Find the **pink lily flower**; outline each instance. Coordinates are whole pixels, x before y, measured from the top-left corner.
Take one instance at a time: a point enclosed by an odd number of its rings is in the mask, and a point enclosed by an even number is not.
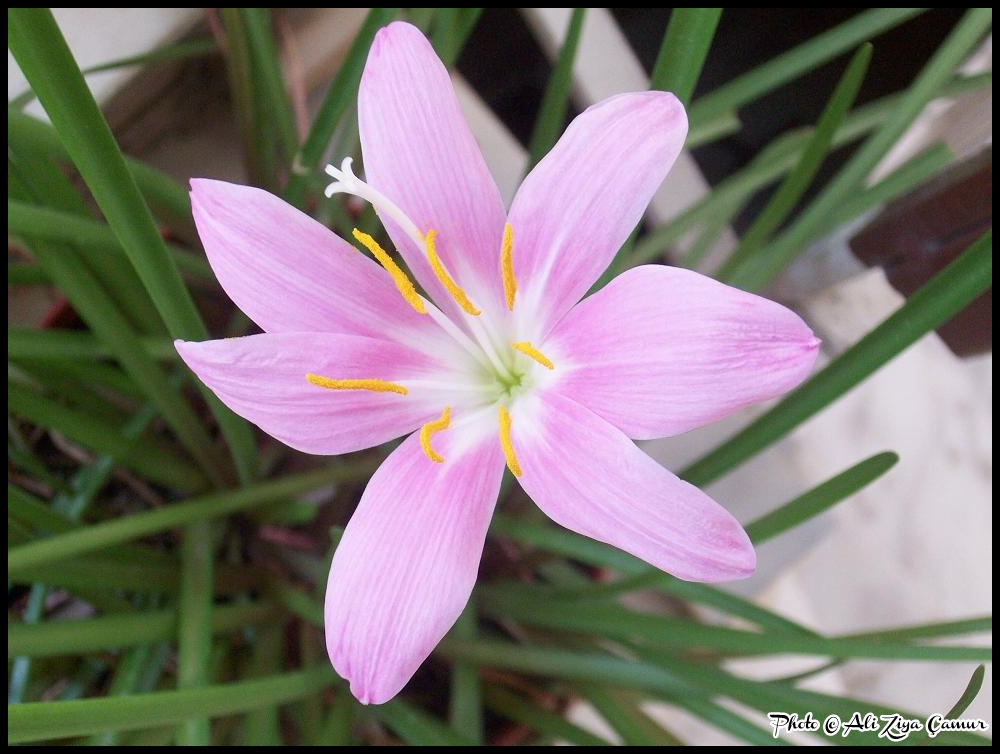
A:
[[[529,174],[507,211],[456,99],[447,71],[417,28],[397,22],[379,31],[370,51],[358,98],[366,183],[354,175],[348,162],[327,171],[336,179],[327,193],[348,192],[371,201],[413,279],[368,234],[353,233],[376,262],[311,218],[262,190],[210,180],[192,180],[193,215],[213,269],[232,300],[262,328],[263,335],[175,345],[184,361],[229,407],[287,445],[312,454],[345,454],[406,436],[372,477],[334,555],[326,593],[325,626],[330,660],[362,703],[383,703],[398,693],[453,624],[469,600],[505,466],[542,511],[562,526],[622,549],[681,579],[715,582],[745,577],[755,570],[755,553],[740,523],[706,494],[661,467],[632,442],[682,433],[793,388],[809,373],[820,343],[799,316],[780,305],[682,269],[653,265],[633,268],[581,302],[637,223],[680,151],[687,131],[685,110],[673,95],[652,91],[619,95],[593,106],[576,118],[546,158]]]

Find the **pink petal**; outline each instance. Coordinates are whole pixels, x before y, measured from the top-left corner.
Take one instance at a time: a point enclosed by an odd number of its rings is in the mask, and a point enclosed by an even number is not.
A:
[[[446,460],[435,464],[424,454],[417,435],[410,436],[385,462],[372,477],[333,557],[326,595],[325,619],[328,653],[337,673],[350,681],[352,693],[363,703],[383,703],[398,693],[457,619],[469,599],[476,578],[487,529],[498,494],[504,463],[491,423],[473,421],[433,435],[432,445]]]
[[[543,335],[581,298],[602,273],[642,217],[651,198],[677,158],[688,130],[683,105],[670,93],[650,91],[615,96],[593,106],[577,117],[549,154],[532,171],[518,191],[510,211],[515,275],[519,286],[518,296],[541,318],[539,334]]]
[[[818,353],[819,341],[799,316],[782,305],[680,268],[652,265],[629,270],[574,308],[558,325],[543,348],[550,358],[566,367],[558,388],[561,394],[583,404],[633,438],[644,439],[674,435],[718,419],[742,407],[783,394],[807,377]]]
[[[397,290],[389,275],[376,263],[316,221],[275,196],[257,188],[197,178],[192,181],[191,199],[194,219],[213,270],[228,295],[242,311],[267,332],[335,332],[407,340],[407,334],[424,323]]]
[[[500,254],[505,214],[500,194],[458,104],[449,74],[422,33],[410,24],[396,22],[379,31],[373,42],[359,90],[359,123],[366,180],[405,211],[421,232],[437,230],[437,251],[454,278],[481,310],[500,307],[503,294],[499,275]],[[383,214],[381,218],[414,274],[445,310],[454,310],[453,302],[430,270],[423,247],[419,248]]]
[[[424,355],[397,343],[359,336],[318,333],[265,334],[199,343],[175,341],[175,346],[184,361],[227,406],[285,444],[307,453],[333,455],[364,449],[401,436],[440,415],[443,404],[439,396],[413,389],[408,395],[367,390],[335,390],[314,385],[305,378],[309,373],[332,379],[378,379],[397,382],[442,374],[440,366]]]
[[[699,489],[679,479],[643,453],[626,436],[586,408],[558,394],[540,394],[515,404],[512,413],[512,444],[523,474],[518,478],[525,491],[546,514],[561,526],[622,549],[681,579],[712,582],[748,577],[755,570],[755,556],[751,543],[739,523],[729,513]]]

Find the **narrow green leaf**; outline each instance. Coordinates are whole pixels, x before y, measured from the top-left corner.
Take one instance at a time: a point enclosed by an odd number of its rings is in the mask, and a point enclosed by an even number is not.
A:
[[[754,259],[752,264],[747,263],[731,272],[726,282],[750,290],[760,289],[781,272],[794,257],[817,235],[827,217],[842,202],[860,189],[871,172],[896,143],[904,132],[952,76],[956,69],[991,26],[992,8],[969,10],[914,80],[882,127],[867,140],[794,223]]]
[[[451,675],[452,681],[449,702],[449,721],[452,728],[456,733],[478,745],[483,744],[482,693],[478,666],[464,661],[456,661],[452,667]],[[478,619],[475,603],[470,601],[451,630],[451,635],[466,639],[475,639],[478,633]]]
[[[325,486],[364,478],[372,472],[377,464],[370,460],[354,462],[350,465],[334,465],[327,468],[248,486],[238,490],[201,496],[185,502],[89,526],[82,530],[60,534],[8,550],[8,578],[15,578],[20,570],[71,558],[77,555],[145,536],[170,528],[205,519],[216,518],[305,493]]]
[[[888,8],[870,10],[859,14],[840,25],[811,39],[791,50],[774,58],[697,100],[690,110],[689,115],[691,122],[699,122],[719,114],[737,110],[743,104],[748,103],[846,52],[921,13],[924,9],[904,9]]]
[[[116,663],[112,680],[107,695],[113,697],[129,696],[139,693],[149,693],[155,689],[168,659],[170,650],[169,645],[161,643],[154,645],[142,645],[126,652],[122,658]],[[87,745],[98,746],[112,746],[120,743],[118,734],[115,730],[94,735],[87,741]]]
[[[34,625],[15,622],[8,622],[8,659],[18,656],[41,657],[82,655],[174,640],[179,626],[179,614],[170,608],[76,620],[63,620],[42,622]],[[225,634],[250,626],[273,620],[283,612],[275,602],[259,601],[212,608],[210,619],[211,630],[216,634]]]
[[[172,336],[194,340],[207,339],[207,332],[158,232],[149,209],[138,190],[106,122],[91,94],[53,17],[47,9],[8,9],[8,46],[39,99],[74,163],[121,243]],[[230,445],[238,471],[244,479],[252,477],[253,443],[249,426],[230,412],[206,388],[204,394]],[[175,427],[203,463],[207,473],[220,479],[212,444],[201,441],[183,424]]]
[[[706,59],[722,12],[722,8],[673,8],[651,75],[650,88],[674,93],[685,105],[689,105]]]
[[[473,661],[484,665],[572,681],[580,681],[639,690],[682,693],[691,689],[690,685],[665,668],[603,654],[560,648],[516,645],[501,641],[481,639],[474,641],[445,638],[436,651],[447,657]]]
[[[825,218],[818,221],[814,233],[819,236],[834,231],[839,227],[912,191],[923,184],[940,176],[942,170],[955,158],[945,144],[936,144],[922,151],[873,185],[865,188],[847,198]]]
[[[284,624],[278,620],[261,625],[253,644],[253,655],[248,678],[267,677],[280,672],[282,655],[285,647]],[[245,717],[243,725],[243,745],[253,747],[282,745],[277,705],[257,710]]]
[[[190,209],[190,202],[186,188],[165,173],[138,160],[126,157],[126,164],[136,183],[158,220],[171,228],[177,234],[188,239],[196,237]],[[48,155],[50,159],[62,162],[70,161],[70,157],[51,124],[30,115],[14,110],[8,107],[8,138],[10,143],[31,143],[35,149]]]
[[[8,197],[29,197],[32,203],[71,215],[89,219],[93,212],[64,169],[53,161],[50,155],[42,151],[29,139],[23,139],[17,129],[9,129],[8,172],[16,175],[15,180],[9,180]],[[146,333],[165,332],[162,320],[136,272],[123,253],[110,256],[95,254],[69,237],[61,246],[63,254],[73,254],[112,298],[115,306],[135,331]],[[25,234],[20,240],[28,253],[32,253],[31,242],[41,237]],[[16,233],[14,225],[20,218],[15,213],[14,224],[8,222],[8,233]]]
[[[90,333],[78,330],[50,329],[41,330],[33,328],[19,327],[8,327],[8,360],[60,361],[65,360],[73,361],[92,362],[113,357],[113,350]],[[153,336],[138,339],[143,351],[153,358],[160,360],[178,361],[179,357],[171,342],[167,339]]]
[[[142,54],[121,58],[84,68],[82,72],[84,76],[134,66],[152,66],[158,63],[181,60],[208,55],[218,51],[218,46],[214,39],[206,38],[187,41],[165,46]],[[28,90],[9,102],[7,106],[19,109],[24,107],[35,99],[34,91]]]
[[[525,545],[612,570],[627,576],[649,575],[651,586],[677,597],[709,606],[769,629],[804,634],[813,634],[809,630],[787,619],[728,592],[707,585],[683,581],[651,568],[641,560],[621,551],[570,531],[546,524],[540,524],[521,519],[514,519],[503,513],[495,513],[490,531]]]
[[[608,741],[572,723],[563,715],[548,711],[539,703],[526,700],[514,693],[496,685],[489,685],[484,692],[485,702],[491,709],[509,719],[527,726],[550,741],[562,741],[581,746],[610,746]]]
[[[26,263],[8,262],[8,286],[15,286],[46,285],[51,285],[51,280],[44,270],[36,264]]]
[[[33,658],[19,653],[8,654],[11,665],[9,672],[8,705],[22,703],[29,684]],[[31,626],[40,621],[45,609],[45,601],[48,594],[47,588],[41,584],[33,584],[29,592],[24,608],[21,613],[24,624],[19,625]],[[8,635],[12,624],[8,623]]]
[[[760,544],[803,523],[864,488],[884,474],[898,462],[899,458],[895,453],[887,452],[870,457],[746,526],[747,533],[754,544]]]
[[[186,525],[181,544],[181,586],[178,616],[178,662],[177,685],[179,691],[203,688],[209,684],[208,672],[212,638],[211,621],[213,597],[213,571],[214,563],[213,540],[210,520],[202,520]],[[178,729],[178,741],[179,745],[204,746],[211,744],[209,719],[200,715],[183,720]]]
[[[294,160],[288,183],[284,191],[284,199],[297,206],[301,206],[310,181],[318,170],[320,162],[342,118],[356,98],[359,83],[369,48],[377,30],[391,21],[396,16],[397,8],[372,8],[355,36],[345,58],[329,86],[306,138]]]
[[[825,637],[779,631],[759,632],[705,624],[695,621],[629,610],[614,602],[584,602],[556,599],[543,592],[534,602],[507,600],[497,596],[485,602],[484,612],[496,618],[516,620],[524,625],[551,629],[560,633],[580,633],[624,641],[636,641],[700,654],[708,651],[722,655],[742,656],[800,654],[839,658],[876,658],[930,661],[988,661],[992,655],[991,648],[927,645],[851,638]]]
[[[432,716],[398,698],[371,708],[374,715],[384,724],[395,732],[407,744],[413,746],[469,746],[474,745],[473,741],[452,730]]]
[[[564,129],[571,93],[573,66],[575,61],[586,12],[586,8],[574,8],[568,24],[565,39],[553,66],[533,128],[528,147],[528,160],[525,172],[530,171],[554,145]]]
[[[289,612],[316,627],[321,628],[324,624],[324,610],[321,602],[283,581],[276,581],[270,584],[270,591]]]
[[[356,704],[347,692],[340,692],[335,697],[328,714],[316,737],[315,746],[347,746],[352,744],[352,726]]]
[[[954,719],[964,714],[969,707],[978,695],[982,688],[985,675],[985,665],[979,665],[973,673],[968,684],[957,702],[944,716],[945,718]]]
[[[79,556],[70,561],[25,569],[17,579],[18,583],[27,581],[74,590],[118,592],[156,593],[177,594],[180,588],[180,567],[174,558],[157,557],[159,553],[138,545],[116,545],[98,553]],[[261,582],[261,574],[252,569],[220,565],[214,575],[214,590],[217,595],[235,594],[259,587]]]
[[[74,244],[79,247],[124,255],[119,240],[106,224],[80,215],[9,199],[8,204],[8,232],[48,240]],[[167,244],[167,249],[180,271],[213,282],[215,278],[205,258],[182,247]]]
[[[57,532],[69,531],[74,528],[74,523],[68,518],[53,510],[40,499],[19,487],[8,482],[8,495],[7,500],[8,518],[13,517],[27,524],[32,528],[40,531]]]
[[[112,730],[134,730],[178,723],[193,715],[221,716],[240,713],[288,702],[317,693],[335,682],[333,672],[326,663],[320,667],[255,680],[184,691],[169,691],[111,699],[100,698],[63,702],[41,702],[16,705],[8,708],[8,744],[50,740],[58,740]]]
[[[885,321],[774,407],[720,446],[682,472],[681,476],[700,487],[705,485],[761,451],[844,394],[924,335],[947,321],[992,285],[992,231],[989,231],[912,296]]]
[[[276,149],[281,159],[276,167],[283,168],[288,162],[288,158],[297,151],[298,143],[295,121],[279,58],[277,45],[273,34],[270,8],[241,8],[240,12],[242,16],[251,65],[250,72],[255,99],[256,125],[271,134],[274,142],[271,148]]]
[[[972,633],[992,633],[992,616],[986,616],[955,621],[938,622],[916,626],[902,627],[873,632],[867,632],[851,634],[843,638],[875,642],[904,642],[919,639],[950,637]]]
[[[433,15],[433,23],[431,27],[431,40],[437,54],[446,67],[451,68],[457,60],[465,44],[468,35],[474,27],[484,8],[435,8]]]
[[[873,49],[870,44],[864,44],[853,56],[827,103],[809,142],[803,149],[797,165],[790,171],[771,199],[742,237],[738,247],[716,274],[719,279],[726,280],[730,272],[746,264],[751,264],[755,254],[788,217],[812,182],[830,150],[837,132],[853,105],[867,72]]]
[[[783,739],[775,739],[770,732],[764,730],[723,706],[711,700],[696,696],[669,696],[668,701],[683,709],[685,709],[705,722],[749,744],[759,746],[791,746],[789,742]]]
[[[756,192],[778,179],[795,166],[801,152],[811,137],[810,130],[794,130],[780,136],[762,150],[748,165],[717,184],[708,195],[669,223],[646,234],[638,243],[627,261],[630,266],[648,262],[659,256],[698,225],[719,222],[719,218],[726,218],[727,224]],[[858,108],[848,116],[835,135],[832,147],[838,148],[857,140],[881,125],[899,104],[901,95],[891,95]],[[991,84],[991,76],[953,78],[942,91],[942,96],[956,96],[962,92]],[[872,200],[855,207],[856,197],[852,195],[837,210],[833,228],[878,203]],[[679,263],[692,267],[696,262],[686,256]],[[861,193],[877,189],[873,187]]]
[[[90,363],[74,360],[52,360],[16,359],[9,357],[9,365],[17,364],[24,376],[23,382],[43,389],[47,394],[58,397],[60,402],[79,408],[99,421],[114,423],[123,417],[122,408],[130,399],[134,402],[145,401],[145,393],[121,369],[110,363]]]
[[[122,435],[120,424],[109,425],[98,421],[96,414],[77,411],[47,398],[20,384],[8,381],[8,409],[14,414],[48,429],[64,434],[67,438],[99,453],[108,455],[152,480],[179,490],[196,491],[204,488],[208,483],[203,474],[185,458],[174,453],[161,444],[131,439]]]
[[[202,340],[207,333],[181,280],[164,247],[148,209],[137,189],[104,118],[90,93],[51,13],[44,9],[8,9],[8,39],[10,49],[60,136],[67,151],[129,256],[173,336]]]
[[[630,700],[625,693],[595,684],[583,684],[578,687],[583,696],[616,732],[625,746],[672,746],[683,745],[681,741],[660,726],[656,725],[640,708],[637,700]]]

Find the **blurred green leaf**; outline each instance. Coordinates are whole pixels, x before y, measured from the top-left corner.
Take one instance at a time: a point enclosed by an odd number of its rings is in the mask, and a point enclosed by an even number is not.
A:
[[[825,226],[825,220],[841,203],[863,187],[866,179],[929,102],[952,77],[956,69],[988,30],[992,22],[992,9],[974,9],[968,11],[916,77],[884,124],[864,143],[810,205],[802,211],[790,227],[751,260],[729,271],[726,282],[748,290],[758,290],[779,274],[787,265]]]
[[[720,655],[747,656],[758,655],[802,654],[836,658],[877,658],[931,661],[982,661],[991,659],[992,649],[984,647],[921,645],[910,643],[796,634],[783,631],[750,631],[706,624],[698,621],[629,610],[616,602],[563,600],[543,591],[534,601],[506,599],[494,590],[484,602],[484,612],[496,618],[513,619],[524,625],[550,629],[562,633],[577,633],[624,641],[634,641],[696,653],[710,652]]]
[[[179,691],[201,689],[210,684],[209,667],[212,645],[212,607],[214,599],[213,581],[214,561],[212,522],[206,518],[184,526],[180,548],[181,560],[180,591],[178,607],[177,658],[177,687]],[[182,721],[178,727],[177,744],[184,746],[207,746],[211,744],[210,719],[198,714]],[[262,714],[268,708],[264,707],[256,710]]]
[[[436,8],[434,16],[433,29],[431,37],[433,45],[443,63],[450,68],[457,60],[465,44],[466,39],[475,26],[484,8]]]
[[[8,232],[51,241],[69,243],[84,249],[91,249],[123,255],[121,244],[110,228],[105,224],[80,215],[8,199]],[[215,278],[205,258],[179,246],[167,244],[167,248],[179,271],[214,282]],[[93,257],[95,262],[102,257]]]
[[[529,172],[553,146],[563,131],[570,102],[573,69],[586,12],[586,8],[573,8],[564,40],[550,74],[534,124],[528,146],[528,158],[524,173]]]
[[[42,657],[91,653],[174,640],[178,626],[178,613],[170,608],[125,614],[117,614],[88,619],[48,621],[34,625],[8,623],[8,657],[23,656]],[[245,627],[273,620],[280,615],[281,609],[273,602],[259,601],[212,608],[210,623],[213,632],[220,634],[241,630]]]
[[[328,88],[307,136],[292,164],[292,170],[284,194],[284,199],[297,206],[301,206],[310,182],[318,170],[320,162],[345,114],[356,99],[358,87],[371,43],[377,30],[392,20],[398,9],[390,8],[371,8],[355,37],[350,48]]]
[[[14,578],[20,569],[56,562],[117,543],[124,542],[195,521],[220,517],[340,482],[365,478],[374,470],[376,462],[359,460],[350,465],[334,465],[324,469],[295,475],[288,475],[272,481],[250,485],[242,489],[206,495],[156,510],[134,514],[115,520],[91,525],[80,531],[67,532],[8,550],[8,578]]]
[[[27,360],[42,361],[72,361],[95,362],[113,357],[112,349],[89,332],[54,328],[42,330],[24,327],[8,327],[8,359],[15,361]],[[179,357],[171,342],[167,339],[160,337],[144,337],[138,339],[139,344],[150,357],[160,360],[178,361]]]
[[[478,666],[464,661],[457,661],[452,664],[451,676],[452,680],[449,701],[449,721],[452,728],[456,733],[478,745],[483,743],[482,693]],[[470,600],[450,632],[454,636],[467,639],[475,639],[478,634],[478,618],[475,603]]]
[[[650,88],[674,93],[685,105],[689,104],[708,54],[722,12],[722,8],[673,8],[650,78]]]
[[[720,280],[725,280],[731,271],[745,264],[751,264],[755,253],[759,250],[792,212],[812,182],[828,154],[833,143],[834,137],[853,105],[867,72],[873,49],[870,44],[864,44],[854,55],[829,99],[808,143],[803,148],[797,164],[788,174],[771,199],[740,239],[739,245],[716,274]]]
[[[119,698],[100,698],[61,702],[41,702],[16,705],[8,708],[8,744],[62,739],[114,730],[133,730],[180,722],[192,715],[207,715],[211,717],[240,713],[288,702],[316,693],[334,682],[334,674],[327,664],[323,666],[254,680],[183,691],[165,691]]]
[[[753,543],[758,545],[803,523],[864,488],[884,474],[898,462],[899,458],[895,453],[885,452],[865,460],[744,527]]]
[[[174,61],[203,56],[218,52],[218,47],[214,39],[205,38],[191,40],[168,45],[137,55],[117,59],[85,68],[81,71],[84,76],[127,67],[147,67],[163,62]],[[8,107],[20,109],[24,107],[35,99],[34,93],[30,89],[9,101]]]
[[[489,708],[515,722],[525,725],[545,738],[547,743],[554,741],[562,741],[581,746],[609,746],[609,742],[569,721],[565,715],[550,711],[537,701],[530,701],[506,689],[496,685],[488,685],[484,692],[485,702]]]
[[[74,163],[121,243],[172,336],[196,340],[207,339],[207,332],[157,230],[148,207],[140,194],[106,122],[91,94],[51,14],[47,9],[8,9],[8,46],[38,97]],[[253,475],[253,439],[248,425],[233,415],[206,387],[203,392],[229,443],[237,469],[245,480]],[[184,422],[174,425],[210,476],[220,483],[222,479],[213,445],[200,440],[200,425]],[[168,418],[181,410],[174,398],[174,406],[160,406]]]
[[[193,491],[204,489],[208,482],[196,466],[164,445],[131,439],[121,434],[121,425],[110,425],[98,422],[94,414],[81,412],[67,407],[15,382],[8,381],[8,409],[14,414],[48,429],[60,433],[94,451],[114,457],[117,461],[150,479],[178,490]]]
[[[578,687],[583,696],[621,738],[623,744],[627,746],[675,746],[684,744],[678,738],[659,725],[653,722],[640,707],[641,698],[620,691],[607,688],[602,684],[583,684]]]
[[[392,730],[407,744],[413,746],[472,746],[474,741],[461,735],[446,726],[436,718],[411,705],[397,697],[385,703],[371,707],[372,713],[385,725]]]
[[[921,13],[923,9],[886,8],[866,10],[834,28],[816,36],[787,52],[772,59],[700,98],[690,108],[689,116],[693,124],[727,112],[731,112],[794,79]]]

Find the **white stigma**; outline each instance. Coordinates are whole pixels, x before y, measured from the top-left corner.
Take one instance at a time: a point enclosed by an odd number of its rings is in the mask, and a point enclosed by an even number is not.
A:
[[[345,157],[339,169],[328,163],[324,171],[335,180],[328,185],[324,192],[328,199],[339,193],[351,194],[369,202],[380,216],[384,215],[392,219],[412,238],[419,248],[423,248],[425,244],[425,236],[401,208],[380,192],[357,177],[352,168],[353,158]]]

